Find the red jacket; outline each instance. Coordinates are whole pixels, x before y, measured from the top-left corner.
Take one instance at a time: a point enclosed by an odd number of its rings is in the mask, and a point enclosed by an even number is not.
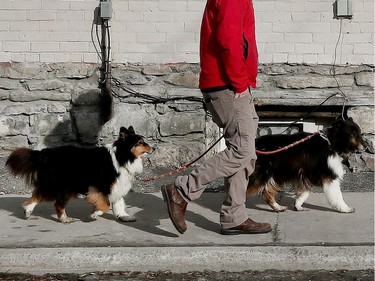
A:
[[[200,49],[200,62],[201,70],[199,84],[199,89],[206,89],[224,86],[231,86],[237,93],[245,91],[249,87],[256,88],[256,79],[258,71],[258,54],[256,45],[255,30],[255,20],[252,0],[207,0],[206,7],[203,16],[201,28]]]

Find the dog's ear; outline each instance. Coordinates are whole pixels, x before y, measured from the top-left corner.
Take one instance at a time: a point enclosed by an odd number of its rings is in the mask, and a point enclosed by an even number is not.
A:
[[[354,122],[352,117],[350,117],[346,119],[346,121],[353,122]]]
[[[128,129],[129,133],[134,135],[135,133],[133,126],[130,126]]]
[[[120,130],[119,135],[119,139],[126,139],[129,135],[130,134],[129,130],[124,127],[121,127]]]
[[[341,119],[337,119],[332,125],[332,127],[336,127],[339,128],[345,125],[345,121]]]
[[[329,133],[339,132],[345,125],[345,121],[341,119],[337,119],[326,129],[330,132]]]

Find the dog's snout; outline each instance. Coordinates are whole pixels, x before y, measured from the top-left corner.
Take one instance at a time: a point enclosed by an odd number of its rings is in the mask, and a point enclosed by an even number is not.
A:
[[[152,143],[148,142],[147,145],[149,148],[149,149],[148,153],[152,153],[155,152],[155,151],[157,147],[155,143]]]
[[[151,145],[147,144],[146,148],[147,146],[146,153],[151,154],[156,150],[156,146]]]
[[[149,150],[148,153],[150,153],[150,154],[154,152],[156,148],[152,146],[149,146]]]

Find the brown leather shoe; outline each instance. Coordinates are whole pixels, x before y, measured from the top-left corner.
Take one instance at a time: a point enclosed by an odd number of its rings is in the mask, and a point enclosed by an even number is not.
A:
[[[177,231],[182,234],[186,231],[187,227],[185,220],[185,214],[187,206],[187,202],[183,198],[178,192],[174,184],[167,184],[161,188],[162,194],[164,199],[167,203],[167,207],[170,218]]]
[[[272,229],[271,225],[268,223],[259,223],[254,221],[249,218],[245,221],[245,222],[238,226],[226,229],[221,229],[221,234],[226,235],[247,234],[256,234],[267,233],[271,231]]]

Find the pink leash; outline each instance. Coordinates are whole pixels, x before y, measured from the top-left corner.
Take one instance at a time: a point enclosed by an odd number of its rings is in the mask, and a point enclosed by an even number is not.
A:
[[[299,144],[304,142],[308,140],[314,136],[320,133],[318,132],[316,132],[306,137],[291,144],[273,151],[264,151],[256,150],[257,155],[258,154],[267,155],[274,154],[279,152],[284,151]]]
[[[223,137],[222,135],[218,140],[217,140],[202,154],[197,158],[191,162],[175,170],[168,173],[157,176],[152,177],[143,179],[143,181],[147,182],[150,181],[163,178],[167,176],[168,176],[181,172],[185,170],[200,159],[212,149]]]

